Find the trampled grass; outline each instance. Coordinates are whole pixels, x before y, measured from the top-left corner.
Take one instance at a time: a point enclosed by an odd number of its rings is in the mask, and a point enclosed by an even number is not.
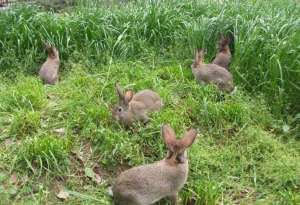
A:
[[[39,8],[31,7],[15,8],[7,13],[0,12],[0,31],[0,40],[1,68],[0,99],[0,200],[5,204],[113,204],[106,191],[119,172],[133,166],[151,162],[164,158],[166,150],[160,135],[160,128],[163,123],[170,123],[179,137],[188,127],[198,128],[200,134],[196,142],[189,151],[190,166],[188,182],[180,194],[182,204],[212,205],[221,204],[299,204],[300,171],[299,114],[295,116],[299,94],[297,86],[299,75],[299,14],[295,11],[300,8],[292,3],[277,1],[268,4],[262,1],[241,1],[163,2],[114,5],[107,8],[76,7],[63,13],[46,12]],[[201,86],[196,83],[189,67],[193,49],[202,46],[208,48],[207,61],[212,58],[215,48],[215,41],[221,31],[234,31],[235,37],[233,63],[231,67],[238,90],[234,95],[223,94],[213,86]],[[148,88],[158,91],[165,105],[161,112],[151,115],[151,120],[146,126],[136,123],[132,129],[126,130],[112,119],[110,109],[117,101],[114,85],[117,80],[125,88],[137,91]],[[41,45],[44,40],[54,42],[61,52],[62,63],[60,81],[56,86],[43,85],[37,77],[38,67],[45,57]],[[57,199],[56,195],[62,186],[71,195],[65,200]],[[98,181],[93,176],[93,171],[98,172],[102,179]],[[168,204],[166,200],[159,204]]]

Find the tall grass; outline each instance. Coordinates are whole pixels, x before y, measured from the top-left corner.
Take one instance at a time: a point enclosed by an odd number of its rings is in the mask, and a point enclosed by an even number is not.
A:
[[[76,51],[84,54],[99,63],[107,63],[111,57],[118,60],[133,59],[151,60],[153,56],[176,60],[186,65],[192,57],[193,50],[197,47],[206,47],[208,50],[207,61],[213,57],[215,50],[215,43],[220,33],[226,33],[233,32],[235,38],[233,63],[231,67],[236,83],[254,93],[264,92],[276,113],[280,113],[284,111],[299,112],[300,90],[299,80],[300,76],[300,25],[300,19],[299,4],[292,2],[275,1],[269,2],[260,0],[242,1],[135,1],[121,4],[100,4],[95,1],[87,1],[74,9],[61,13],[44,12],[39,7],[21,7],[0,13],[0,69],[7,74],[20,70],[30,73],[35,73],[45,56],[42,51],[42,41],[49,41],[55,44],[60,50],[62,59],[66,60]]]

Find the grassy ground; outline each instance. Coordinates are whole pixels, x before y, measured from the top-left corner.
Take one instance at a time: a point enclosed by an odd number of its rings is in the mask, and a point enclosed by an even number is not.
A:
[[[235,80],[241,86],[252,93],[263,92],[271,106],[273,112],[277,114],[289,112],[295,114],[299,113],[300,90],[299,79],[300,40],[299,29],[300,10],[298,2],[277,0],[271,2],[260,0],[219,1],[215,0],[205,1],[153,1],[149,4],[142,1],[114,6],[101,3],[96,7],[88,4],[71,10],[66,13],[59,13],[45,12],[35,7],[20,7],[9,13],[0,12],[0,39],[1,69],[5,71],[7,75],[12,75],[11,70],[35,73],[40,61],[44,58],[42,54],[42,41],[49,41],[59,47],[62,59],[67,60],[76,50],[97,62],[108,63],[111,56],[124,60],[144,60],[160,57],[165,60],[177,61],[182,62],[191,57],[195,47],[204,47],[208,49],[207,59],[211,59],[215,51],[215,43],[221,32],[226,33],[233,32],[235,38],[233,67],[232,71],[235,76]]]
[[[78,8],[63,14],[46,13],[35,8],[16,9],[14,14],[1,13],[0,28],[9,34],[0,33],[2,81],[0,86],[0,200],[5,204],[112,204],[107,188],[119,172],[133,166],[151,162],[163,158],[166,150],[160,135],[161,123],[170,123],[179,137],[189,126],[197,128],[200,133],[197,141],[189,151],[190,171],[188,182],[180,194],[183,204],[211,205],[216,204],[300,204],[300,173],[299,110],[290,109],[297,107],[297,88],[292,86],[299,75],[299,34],[295,33],[300,20],[293,3],[274,2],[267,6],[261,1],[233,1],[217,4],[214,0],[202,3],[184,3],[155,5],[147,4],[144,10],[132,5],[121,9],[114,7],[112,15],[107,11]],[[195,45],[209,48],[208,59],[213,56],[215,40],[220,30],[236,32],[232,70],[239,89],[234,95],[222,94],[212,86],[201,86],[196,83],[189,68],[192,51]],[[130,130],[125,130],[111,119],[110,108],[118,100],[113,87],[118,80],[124,87],[137,91],[149,87],[162,95],[165,106],[161,112],[153,115],[150,123],[145,126],[137,124]],[[59,85],[44,86],[36,76],[38,66],[45,57],[40,46],[44,39],[54,42],[61,51],[62,67]],[[63,188],[71,195],[65,200],[59,200],[56,195]]]

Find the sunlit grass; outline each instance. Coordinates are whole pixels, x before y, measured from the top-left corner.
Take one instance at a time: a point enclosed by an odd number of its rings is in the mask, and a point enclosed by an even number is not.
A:
[[[120,5],[116,4],[98,4],[97,8],[90,0],[87,5],[76,7],[61,13],[44,12],[35,7],[23,7],[14,9],[9,12],[1,12],[0,25],[1,56],[0,67],[10,75],[12,71],[21,70],[28,73],[37,73],[38,64],[45,57],[42,53],[42,41],[49,41],[55,44],[59,49],[63,60],[68,59],[75,51],[79,51],[99,63],[107,64],[110,58],[119,59],[129,59],[153,61],[154,56],[181,62],[192,58],[193,50],[197,47],[204,47],[208,49],[207,61],[213,57],[215,50],[215,43],[221,32],[226,33],[233,32],[235,39],[233,48],[234,56],[231,68],[237,85],[255,93],[263,92],[272,106],[273,111],[278,114],[287,111],[294,113],[298,111],[299,91],[299,47],[300,40],[299,29],[299,5],[290,1],[286,3],[275,1],[271,3],[264,1],[224,1],[217,3],[219,1],[180,1],[148,2],[140,1]]]
[[[29,204],[57,203],[72,204],[111,204],[111,199],[107,194],[107,188],[119,172],[130,167],[163,159],[166,149],[161,138],[160,128],[163,123],[169,123],[180,136],[189,126],[198,129],[200,134],[196,142],[189,151],[190,166],[188,182],[180,194],[183,204],[211,205],[218,204],[275,204],[300,204],[299,191],[300,184],[299,115],[299,85],[299,11],[299,7],[291,2],[275,1],[175,1],[144,2],[140,1],[124,4],[99,4],[95,1],[83,1],[76,7],[68,8],[58,13],[35,7],[18,7],[6,12],[0,12],[0,67],[1,71],[0,96],[0,196],[4,203]],[[233,62],[231,67],[238,90],[232,95],[224,94],[212,86],[200,86],[194,79],[189,67],[195,47],[204,47],[208,48],[207,63],[214,56],[216,40],[221,32],[227,33],[232,31],[235,35]],[[112,119],[110,110],[117,101],[114,85],[117,80],[127,89],[138,90],[149,88],[159,93],[165,105],[161,112],[151,115],[151,120],[146,126],[136,123],[132,129],[126,130]],[[50,41],[59,48],[62,61],[59,84],[53,86],[44,85],[37,77],[38,68],[46,56],[42,49],[42,41]],[[86,168],[91,168],[96,164],[100,164],[103,181],[98,185],[84,173]],[[63,202],[56,199],[57,186],[63,186],[70,191],[70,198]],[[11,174],[17,174],[19,183],[13,184]]]
[[[197,204],[234,203],[238,200],[244,203],[251,203],[258,200],[281,200],[288,203],[288,196],[293,196],[297,191],[299,184],[299,153],[296,149],[284,144],[272,134],[276,121],[270,113],[265,103],[260,97],[250,98],[244,91],[240,90],[233,95],[223,94],[213,86],[199,86],[193,79],[192,75],[188,69],[181,70],[180,66],[176,65],[164,67],[160,66],[150,69],[140,63],[134,64],[114,64],[110,67],[88,66],[84,64],[71,64],[72,69],[64,73],[59,84],[55,86],[43,86],[43,92],[42,102],[36,111],[21,111],[7,106],[10,101],[4,100],[0,101],[2,107],[7,107],[1,112],[14,117],[3,124],[3,133],[6,138],[14,139],[13,147],[8,147],[3,156],[14,158],[13,163],[5,165],[14,170],[19,170],[22,174],[33,173],[33,178],[48,177],[70,177],[65,185],[71,190],[76,192],[74,197],[83,203],[95,202],[103,196],[107,196],[105,191],[93,198],[90,194],[95,192],[91,187],[84,191],[75,185],[81,182],[72,177],[78,171],[71,156],[75,149],[85,150],[84,145],[90,141],[92,148],[92,158],[90,163],[99,163],[104,170],[112,170],[106,183],[112,183],[117,171],[121,167],[133,166],[161,159],[165,156],[165,148],[160,135],[160,126],[164,123],[169,123],[174,127],[179,136],[190,126],[197,128],[200,134],[198,139],[189,152],[190,164],[190,172],[188,182],[181,194],[182,200],[186,203],[197,202]],[[117,100],[113,83],[119,79],[123,85],[136,91],[145,88],[150,88],[157,91],[162,96],[165,106],[162,111],[151,116],[151,122],[144,127],[137,123],[132,130],[125,130],[112,120],[110,108]],[[41,84],[38,78],[27,76],[26,81],[27,87]],[[6,84],[12,92],[17,90],[19,85],[12,85]],[[41,195],[44,200],[50,199],[55,201],[55,197]],[[64,128],[64,133],[57,133],[56,129]],[[49,190],[52,194],[51,186],[47,185],[43,190]],[[18,82],[24,79],[23,75],[14,80]],[[27,90],[23,95],[27,97],[31,90]],[[36,101],[36,98],[31,96],[28,101]],[[102,184],[101,189],[105,190],[108,185]],[[133,66],[136,66],[135,71],[133,76]],[[18,98],[18,102],[22,102],[22,98]],[[27,187],[34,186],[30,182]]]

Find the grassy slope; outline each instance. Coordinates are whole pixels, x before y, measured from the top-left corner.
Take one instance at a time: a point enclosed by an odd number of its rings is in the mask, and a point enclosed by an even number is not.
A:
[[[119,29],[112,38],[90,47],[85,51],[80,48],[92,39],[93,35],[81,42],[81,33],[72,33],[69,48],[65,38],[60,39],[60,32],[52,40],[59,44],[62,51],[63,65],[63,72],[60,83],[55,86],[43,86],[35,76],[31,75],[37,58],[41,58],[38,36],[36,41],[30,43],[30,38],[25,36],[26,30],[10,39],[20,38],[20,44],[14,46],[9,39],[4,45],[10,48],[1,61],[1,68],[18,70],[15,79],[5,78],[0,85],[0,134],[2,143],[0,149],[0,197],[2,202],[20,204],[56,204],[61,202],[54,196],[60,185],[72,191],[69,200],[60,203],[71,204],[111,204],[106,192],[107,187],[119,171],[128,167],[161,159],[166,154],[159,132],[162,123],[170,123],[179,135],[187,128],[191,126],[198,128],[201,134],[189,152],[190,162],[190,170],[189,181],[180,195],[185,204],[194,200],[199,204],[214,204],[218,203],[233,204],[300,204],[299,190],[300,145],[295,136],[284,135],[280,132],[282,124],[269,113],[271,109],[264,99],[264,95],[251,97],[241,88],[234,96],[224,95],[211,86],[202,87],[195,83],[188,66],[189,61],[163,63],[154,56],[152,61],[148,60],[120,63],[119,55],[130,59],[144,47],[144,53],[137,58],[143,59],[145,55],[152,52],[149,44],[159,47],[161,37],[166,42],[173,41],[167,37],[160,36],[160,32],[143,33],[131,49],[120,53],[125,46],[130,44],[136,36],[123,41]],[[165,108],[158,114],[152,116],[152,122],[145,127],[137,125],[130,131],[126,131],[112,121],[109,110],[112,104],[117,100],[113,86],[116,80],[136,91],[145,88],[151,88],[159,92],[165,102]],[[177,32],[175,28],[164,27],[165,32],[174,31],[168,36],[184,36],[191,41],[183,58],[190,58],[188,50],[196,43],[212,48],[217,34],[209,35],[215,29],[205,29],[199,39],[193,31],[189,37]],[[236,43],[233,72],[240,72],[240,64],[245,65],[248,69],[254,62],[250,54],[256,53],[243,51],[243,43],[250,45],[248,49],[257,49],[256,39],[246,40]],[[212,16],[202,17],[209,22],[215,22],[216,28],[227,28],[227,24],[221,21],[225,17],[211,17],[218,12],[219,5],[209,4],[211,9],[203,9],[198,12],[211,12]],[[104,182],[97,185],[86,176],[95,163],[100,163]],[[51,14],[42,13],[40,18],[27,20],[29,27],[45,20],[45,16],[52,21]],[[108,65],[98,65],[107,57],[98,53],[112,50],[116,52],[112,59],[108,58]],[[107,25],[111,24],[118,28],[119,20],[126,14],[118,13]],[[66,22],[75,17],[87,20],[82,13],[73,13],[72,18],[64,17],[58,22]],[[235,73],[237,84],[242,88],[245,82],[240,79],[240,75]],[[245,21],[254,22],[250,14],[242,13]],[[184,51],[173,50],[169,55],[179,56]],[[30,35],[45,35],[38,28]],[[69,28],[89,28],[92,32],[91,24]],[[231,10],[224,10],[227,17],[238,8]],[[11,177],[14,173],[18,174],[18,184]],[[255,75],[250,73],[245,75],[248,80]],[[64,133],[56,133],[58,128],[64,128]],[[270,56],[266,47],[263,56]],[[32,69],[21,74],[22,68]],[[30,53],[25,61],[20,57]],[[153,40],[153,42],[144,42],[143,38]],[[83,162],[77,159],[77,154],[83,158]],[[27,49],[31,43],[34,45],[32,50]],[[78,51],[71,54],[71,47]],[[288,43],[287,50],[294,48]],[[55,24],[44,24],[50,28]],[[102,29],[95,25],[95,31]],[[197,11],[187,6],[187,10]],[[262,59],[258,58],[257,63],[261,63]],[[148,19],[143,22],[154,22]],[[96,55],[88,55],[96,51]],[[245,4],[244,9],[250,9]],[[115,39],[120,39],[118,45]],[[298,62],[286,60],[289,63]],[[156,25],[152,25],[155,32]]]
[[[278,200],[278,204],[292,204],[298,202],[300,158],[299,151],[288,143],[284,143],[274,133],[272,128],[274,121],[263,101],[259,99],[251,99],[242,91],[238,91],[234,96],[222,95],[213,86],[201,87],[194,82],[190,70],[179,65],[166,67],[160,66],[151,68],[140,63],[132,64],[115,64],[103,67],[89,67],[84,64],[67,64],[69,69],[64,74],[59,85],[49,87],[43,86],[39,80],[33,76],[18,76],[14,83],[6,83],[1,89],[1,117],[2,137],[13,140],[12,145],[2,145],[1,158],[1,173],[9,177],[9,170],[17,171],[19,177],[28,177],[21,180],[24,184],[18,186],[17,196],[13,201],[26,204],[30,200],[44,203],[49,200],[53,203],[57,203],[54,194],[60,184],[77,193],[65,203],[80,203],[93,204],[106,198],[106,188],[120,168],[158,160],[164,156],[165,150],[159,132],[162,123],[170,123],[176,130],[179,136],[189,125],[198,128],[201,134],[197,142],[189,152],[191,162],[189,182],[181,194],[182,200],[187,201],[193,198],[197,200],[197,204],[214,204],[218,202],[251,204],[255,202],[265,204]],[[132,131],[125,131],[112,121],[109,112],[110,105],[117,100],[113,85],[116,80],[120,80],[122,84],[133,89],[151,88],[161,93],[166,105],[162,112],[153,116],[153,121],[145,127],[136,126]],[[84,168],[72,157],[74,152],[83,155],[85,167],[92,167],[94,163],[100,163],[106,180],[103,185],[96,185],[81,173]],[[7,190],[0,196],[5,200],[13,199]],[[10,186],[13,192],[15,185],[9,185],[9,179],[3,179],[5,187]],[[65,128],[65,133],[61,136],[54,131],[59,128]],[[33,162],[34,175],[26,161]],[[85,149],[91,142],[92,154]],[[111,174],[105,175],[108,170],[113,170]],[[36,189],[34,193],[29,192],[32,188]]]
[[[50,41],[60,48],[62,58],[66,60],[75,51],[82,52],[99,62],[108,62],[110,55],[124,60],[131,59],[149,59],[149,56],[159,56],[165,59],[183,61],[190,58],[195,47],[204,47],[208,49],[207,59],[211,59],[215,51],[215,42],[221,32],[227,33],[231,31],[235,33],[235,57],[233,63],[235,80],[241,86],[252,92],[263,92],[272,106],[273,111],[277,113],[289,111],[296,115],[299,111],[299,80],[300,44],[299,26],[300,20],[299,4],[292,1],[273,0],[272,2],[260,0],[252,0],[226,1],[217,3],[221,1],[158,1],[158,3],[142,3],[143,1],[118,7],[107,8],[100,4],[99,8],[95,10],[95,6],[89,9],[81,8],[72,10],[67,14],[55,14],[47,12],[41,12],[36,8],[20,8],[7,15],[3,12],[0,13],[0,39],[1,69],[5,71],[22,71],[34,73],[38,62],[42,60],[42,41]]]

